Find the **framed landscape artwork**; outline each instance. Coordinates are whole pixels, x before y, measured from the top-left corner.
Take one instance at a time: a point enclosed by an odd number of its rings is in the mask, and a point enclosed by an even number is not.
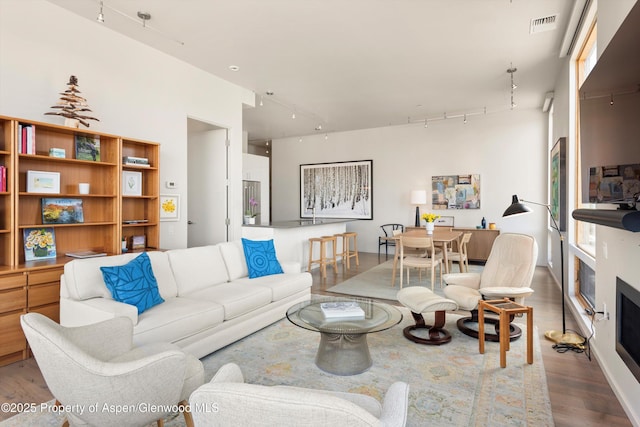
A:
[[[434,210],[445,209],[480,209],[480,174],[467,174],[464,175],[432,176],[432,206]]]
[[[27,192],[32,193],[43,193],[60,194],[60,173],[58,172],[37,171],[33,170],[27,170],[27,183],[26,181]]]
[[[558,139],[551,151],[550,156],[550,206],[551,214],[558,225],[560,231],[566,231],[566,138],[563,137]]]
[[[83,208],[83,203],[82,199],[56,198],[42,198],[42,220],[43,224],[63,224],[84,223]]]
[[[315,213],[315,218],[372,219],[372,160],[362,160],[331,163],[307,164],[300,165],[300,218],[313,218]]]

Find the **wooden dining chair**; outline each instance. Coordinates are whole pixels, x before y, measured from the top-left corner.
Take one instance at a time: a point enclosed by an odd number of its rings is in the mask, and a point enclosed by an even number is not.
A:
[[[449,251],[447,254],[449,265],[449,271],[451,271],[452,263],[457,261],[459,265],[460,272],[468,272],[468,257],[467,246],[473,234],[474,233],[468,232],[463,234],[459,244],[458,251]]]
[[[429,269],[431,278],[431,289],[434,290],[435,276],[435,271],[436,265],[439,269],[440,279],[440,285],[442,288],[442,263],[443,261],[442,254],[437,254],[431,237],[419,237],[399,236],[397,242],[397,255],[394,261],[392,276],[392,287],[395,286],[396,269],[398,264],[400,269],[400,289],[402,289],[404,277],[404,268],[407,268],[407,283],[409,283],[410,277],[410,268],[417,268],[419,272],[423,269]],[[416,249],[424,253],[415,255],[405,255],[405,251],[414,252]]]

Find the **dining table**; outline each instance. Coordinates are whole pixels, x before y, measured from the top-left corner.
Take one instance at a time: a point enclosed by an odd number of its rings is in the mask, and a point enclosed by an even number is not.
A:
[[[447,247],[455,241],[459,245],[459,240],[463,233],[460,231],[454,231],[448,227],[435,227],[431,234],[427,234],[426,228],[416,229],[409,230],[388,238],[391,239],[395,239],[399,240],[402,236],[413,237],[431,237],[435,245],[436,244],[440,243],[442,247],[444,268],[446,273],[449,274],[449,264]],[[396,250],[394,256],[393,271],[396,271],[396,268],[399,254],[398,243],[396,243]]]

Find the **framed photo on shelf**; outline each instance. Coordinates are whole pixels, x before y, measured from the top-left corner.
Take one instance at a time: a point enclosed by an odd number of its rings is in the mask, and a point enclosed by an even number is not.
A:
[[[100,137],[98,136],[75,134],[75,157],[77,160],[100,161]]]
[[[142,172],[130,171],[122,171],[122,194],[125,196],[142,196]]]
[[[179,219],[180,206],[179,203],[179,195],[160,195],[160,221],[178,221]]]
[[[42,198],[42,224],[63,224],[84,223],[83,208],[83,203],[82,199],[59,198]]]
[[[144,235],[134,235],[136,236],[131,236],[131,245],[130,245],[132,250],[141,249],[145,249],[146,245],[146,236]]]
[[[357,219],[373,219],[372,184],[372,160],[309,164],[300,164],[300,218],[334,218]]]
[[[439,218],[434,220],[434,225],[437,226],[454,227],[454,223],[455,217],[451,216],[442,216]]]
[[[27,170],[26,189],[28,193],[43,193],[60,194],[60,172],[51,172]]]
[[[23,231],[25,257],[25,261],[32,261],[45,259],[56,258],[57,254],[56,252],[55,233],[53,228],[43,227],[37,228],[25,228]]]

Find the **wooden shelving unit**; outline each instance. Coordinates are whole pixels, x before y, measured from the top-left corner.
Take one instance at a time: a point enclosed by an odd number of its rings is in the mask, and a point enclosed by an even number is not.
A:
[[[150,249],[159,249],[159,144],[150,142],[128,139],[122,139],[121,148],[121,157],[135,157],[148,159],[150,166],[127,165],[122,163],[121,172],[126,171],[140,173],[142,177],[141,196],[126,195],[122,191],[121,207],[121,236],[130,242],[132,236],[144,235],[146,239],[146,246]],[[145,221],[132,223],[129,221]]]
[[[12,193],[13,185],[13,153],[14,145],[12,144],[15,132],[14,127],[15,122],[8,118],[0,116],[0,166],[6,167],[6,190],[0,189],[0,271],[4,270],[13,265],[14,254],[13,247],[13,234],[14,222]]]
[[[159,249],[159,144],[125,138],[98,132],[0,116],[0,165],[7,167],[7,191],[0,192],[0,366],[29,357],[27,344],[19,324],[20,315],[27,312],[39,312],[59,322],[59,303],[60,279],[65,263],[73,259],[64,253],[89,250],[117,254],[122,252],[121,240],[124,236],[145,235],[148,249]],[[44,224],[42,216],[42,198],[82,199],[84,221],[80,223],[56,224]],[[25,261],[24,230],[46,228],[54,229],[57,258]],[[60,174],[60,191],[55,193],[27,191],[27,171],[54,172]],[[84,136],[100,142],[100,157],[94,161],[75,159],[76,136]],[[18,148],[20,125],[31,125],[35,131],[35,154],[22,154]],[[122,171],[141,172],[141,196],[123,195]],[[123,156],[143,157],[149,159],[150,167],[123,165]],[[65,149],[65,158],[49,156],[51,148]],[[89,194],[80,194],[78,183],[89,183]],[[134,219],[145,221],[134,224],[123,223]]]

